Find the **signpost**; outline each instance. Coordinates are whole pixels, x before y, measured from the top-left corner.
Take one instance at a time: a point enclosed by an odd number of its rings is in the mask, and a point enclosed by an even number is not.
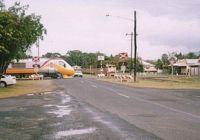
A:
[[[171,65],[172,71],[171,75],[172,75],[173,78],[174,71],[174,67],[172,66],[176,63],[177,59],[174,53],[170,53],[172,54],[169,54],[169,61]]]
[[[38,73],[40,65],[36,63],[39,62],[40,60],[41,59],[37,56],[33,56],[35,57],[32,57],[32,61],[35,62],[34,66],[33,64],[34,72],[37,74]]]
[[[124,62],[122,66],[121,65],[121,70],[123,73],[124,74],[126,70],[126,65],[125,67]]]
[[[100,71],[102,75],[103,72],[102,61],[106,59],[105,58],[104,56],[98,56],[98,61],[102,62],[101,63],[101,66]]]
[[[124,52],[120,53],[119,52],[119,56],[120,62],[123,62],[121,66],[121,70],[123,73],[124,74],[126,70],[126,65],[125,67],[124,62],[128,60],[128,53]]]

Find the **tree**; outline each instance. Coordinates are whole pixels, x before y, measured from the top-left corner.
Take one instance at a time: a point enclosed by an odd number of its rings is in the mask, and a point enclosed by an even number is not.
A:
[[[78,50],[72,50],[68,51],[66,55],[65,54],[64,58],[69,64],[73,66],[76,65],[81,66],[83,68],[89,68],[91,65],[94,69],[94,67],[97,67],[97,54],[95,53],[90,53],[82,52]]]
[[[186,57],[188,59],[197,59],[198,57],[194,54],[196,53],[191,52],[187,54]]]
[[[155,67],[158,69],[163,69],[163,63],[161,59],[158,59],[156,62]]]
[[[61,57],[63,56],[59,53],[55,53],[47,52],[46,54],[42,55],[42,58],[50,58]]]
[[[144,66],[138,57],[137,59],[136,62],[137,60],[136,65],[136,71],[139,72],[144,72]],[[130,57],[127,62],[127,69],[130,73],[130,68],[131,62]],[[133,64],[133,70],[135,68]]]
[[[17,60],[23,57],[26,52],[38,39],[43,38],[43,34],[46,34],[46,30],[42,24],[40,22],[41,17],[34,14],[28,15],[26,13],[27,8],[28,10],[28,5],[26,6],[21,6],[20,3],[15,2],[14,6],[10,7],[11,8],[6,9],[2,0],[0,0],[0,52],[0,73],[4,73],[7,68],[9,64],[13,59],[17,59]]]
[[[184,59],[185,57],[180,51],[179,55],[177,52],[175,55],[176,58],[179,59]]]
[[[170,64],[168,55],[166,54],[162,54],[162,55],[161,59],[163,63],[163,67],[166,67]]]

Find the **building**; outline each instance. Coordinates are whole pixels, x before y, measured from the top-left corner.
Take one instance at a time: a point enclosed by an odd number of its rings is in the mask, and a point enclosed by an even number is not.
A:
[[[142,63],[144,67],[144,72],[149,73],[157,73],[158,71],[155,66],[156,65],[143,61],[142,62]]]
[[[178,74],[185,75],[193,76],[198,75],[200,75],[200,58],[198,59],[185,59],[179,60],[174,64],[172,65],[178,70]]]

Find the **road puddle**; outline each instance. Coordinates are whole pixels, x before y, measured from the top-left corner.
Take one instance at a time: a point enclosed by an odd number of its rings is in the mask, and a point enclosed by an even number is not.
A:
[[[56,109],[54,110],[46,112],[48,113],[57,115],[57,117],[62,117],[66,115],[69,115],[71,112],[72,110],[68,107],[70,106],[61,106],[57,105],[56,107],[55,105]]]
[[[71,101],[71,99],[69,95],[62,95],[62,98],[61,103],[64,104],[65,104]]]
[[[48,113],[57,115],[57,117],[60,117],[58,118],[65,116],[65,115],[69,115],[71,113],[72,109],[71,110],[69,105],[65,105],[71,101],[71,99],[69,95],[67,95],[63,94],[63,92],[59,92],[61,95],[62,93],[61,97],[61,103],[57,105],[56,103],[56,105],[52,104],[47,104],[42,107],[53,107],[54,107],[53,109],[51,108],[51,110],[46,112]]]

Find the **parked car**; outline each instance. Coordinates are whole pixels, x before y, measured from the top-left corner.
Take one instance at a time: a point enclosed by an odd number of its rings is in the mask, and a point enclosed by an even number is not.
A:
[[[83,74],[81,70],[75,70],[74,77],[83,77]]]
[[[16,84],[16,77],[15,76],[7,75],[0,75],[0,87],[5,87],[9,85],[13,85]]]

